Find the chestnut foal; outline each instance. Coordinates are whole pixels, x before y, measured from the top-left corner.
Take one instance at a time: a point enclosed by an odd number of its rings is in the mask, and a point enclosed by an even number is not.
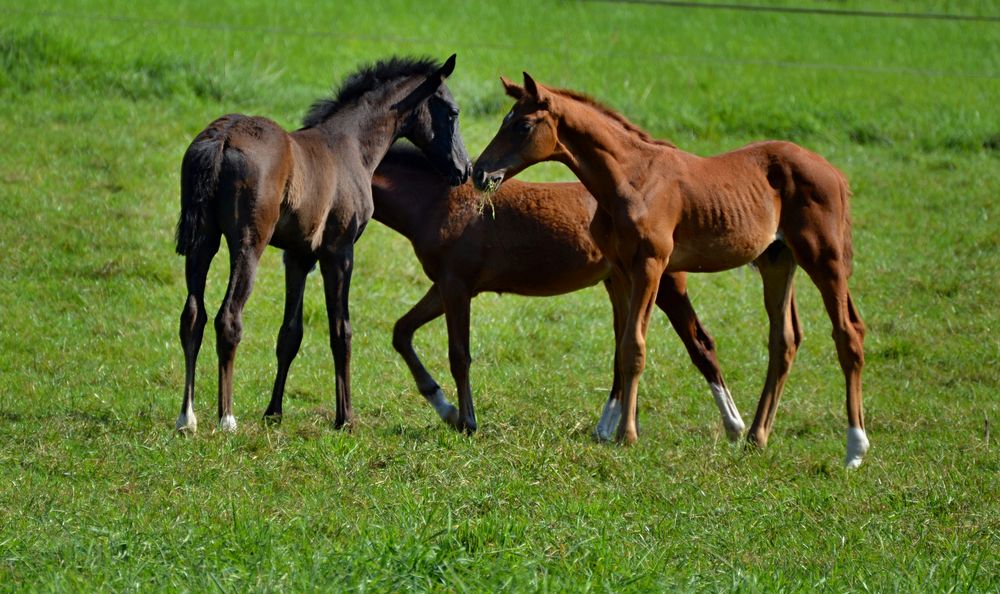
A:
[[[180,319],[180,337],[185,355],[186,373],[181,412],[176,424],[177,431],[196,431],[197,423],[193,408],[196,362],[207,320],[203,295],[210,264],[224,235],[229,249],[230,270],[229,285],[215,322],[219,368],[218,410],[219,428],[228,432],[237,428],[232,406],[232,377],[235,354],[242,332],[242,310],[251,293],[259,258],[268,243],[285,250],[286,280],[285,321],[278,336],[278,372],[273,392],[282,393],[288,368],[302,339],[301,312],[304,283],[308,271],[318,262],[323,275],[336,375],[336,427],[341,427],[352,419],[349,373],[351,338],[348,302],[354,247],[372,213],[371,174],[398,136],[411,139],[455,186],[466,181],[471,166],[458,129],[458,109],[444,81],[454,70],[454,54],[441,66],[429,60],[391,59],[363,69],[347,79],[335,98],[315,102],[300,130],[289,133],[267,118],[227,114],[212,123],[194,139],[184,156],[181,174],[181,212],[177,230],[177,253],[186,256],[186,280],[189,293]],[[281,413],[280,406],[266,413],[277,418]]]
[[[408,238],[433,286],[394,326],[393,344],[410,369],[419,390],[443,420],[459,431],[474,431],[477,427],[469,375],[471,361],[469,345],[471,300],[482,291],[545,297],[573,292],[603,281],[609,288],[611,266],[592,239],[590,230],[598,204],[581,183],[526,183],[511,179],[489,198],[492,205],[483,212],[476,205],[478,193],[469,183],[452,189],[424,155],[410,148],[395,146],[377,167],[372,182],[375,209],[372,217]],[[722,377],[713,340],[699,322],[686,293],[686,273],[680,272],[663,275],[656,303],[665,312],[715,395],[729,439],[738,440],[745,428]],[[413,347],[413,336],[419,328],[442,315],[446,315],[451,372],[457,386],[459,408],[449,403],[440,387],[421,362]],[[619,402],[620,374],[615,363],[610,402]],[[606,421],[594,431],[600,439],[609,439],[614,424]]]
[[[861,388],[864,326],[847,289],[852,257],[848,183],[842,173],[818,155],[789,142],[762,141],[709,159],[684,152],[670,143],[655,140],[619,114],[576,92],[540,86],[525,72],[523,88],[502,78],[507,93],[517,101],[476,163],[472,180],[480,189],[490,189],[533,163],[549,160],[565,163],[594,195],[609,225],[606,233],[595,233],[595,239],[623,282],[611,290],[628,311],[621,323],[622,414],[616,437],[625,444],[637,441],[636,410],[638,382],[645,365],[645,332],[664,272],[715,272],[753,262],[761,274],[770,326],[768,374],[747,440],[763,448],[773,426],[777,403],[802,336],[794,300],[793,274],[800,265],[819,289],[833,326],[833,338],[846,382],[847,433],[845,466],[858,468],[869,445],[864,428]]]

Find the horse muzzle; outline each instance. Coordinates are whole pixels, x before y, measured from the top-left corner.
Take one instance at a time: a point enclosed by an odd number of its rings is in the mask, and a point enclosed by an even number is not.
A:
[[[494,172],[487,173],[485,169],[478,167],[473,172],[473,185],[480,191],[489,191],[497,189],[503,181],[506,172],[502,170]]]
[[[466,163],[465,168],[453,174],[449,178],[449,184],[454,187],[464,184],[472,176],[473,166],[471,161],[467,160]]]

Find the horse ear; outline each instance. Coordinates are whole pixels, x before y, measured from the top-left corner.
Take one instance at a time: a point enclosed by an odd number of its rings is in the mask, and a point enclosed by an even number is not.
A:
[[[544,106],[548,104],[548,96],[547,92],[543,87],[539,86],[527,72],[523,72],[524,84],[524,88],[528,95],[541,105]]]
[[[507,95],[517,100],[521,99],[525,93],[525,89],[517,85],[505,77],[501,75],[500,80],[504,88]]]
[[[436,74],[443,80],[449,77],[453,72],[455,67],[457,54],[452,54],[445,62],[443,66],[438,70]]]

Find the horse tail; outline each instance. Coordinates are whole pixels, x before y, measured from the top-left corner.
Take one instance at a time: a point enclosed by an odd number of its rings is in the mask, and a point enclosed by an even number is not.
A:
[[[181,210],[176,230],[176,252],[180,255],[188,255],[196,249],[204,238],[205,234],[212,232],[215,224],[211,201],[217,190],[227,139],[228,127],[243,117],[230,115],[219,118],[197,136],[188,148],[184,155],[181,168]]]
[[[843,205],[844,218],[843,229],[843,255],[848,277],[853,273],[853,259],[854,253],[852,235],[852,219],[850,209],[850,202],[852,195],[847,178],[841,171],[836,170],[839,180],[839,185],[841,198]]]

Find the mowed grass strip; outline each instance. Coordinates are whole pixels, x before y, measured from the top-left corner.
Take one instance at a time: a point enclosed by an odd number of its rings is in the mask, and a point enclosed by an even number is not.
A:
[[[734,590],[997,590],[1000,501],[995,423],[1000,416],[996,296],[1000,290],[998,241],[1000,30],[995,24],[758,14],[595,3],[389,3],[373,11],[368,4],[42,3],[0,5],[0,139],[0,502],[0,590],[544,590],[567,591]],[[756,453],[726,444],[711,397],[662,314],[654,318],[640,397],[642,441],[628,450],[593,443],[589,435],[611,382],[610,308],[600,287],[548,300],[484,294],[473,302],[473,380],[481,431],[465,438],[440,425],[391,347],[391,326],[429,286],[405,239],[374,223],[359,243],[352,298],[356,427],[350,434],[332,430],[333,376],[320,278],[310,278],[305,307],[306,338],[290,379],[285,422],[275,429],[257,423],[270,392],[284,294],[279,252],[267,251],[248,310],[235,375],[237,435],[214,434],[214,335],[207,331],[199,366],[199,435],[187,440],[172,435],[184,376],[176,326],[184,296],[183,261],[172,253],[181,154],[198,130],[223,112],[259,113],[294,128],[309,105],[362,63],[396,53],[445,57],[456,51],[460,60],[452,81],[470,154],[480,152],[509,106],[496,77],[528,71],[540,81],[589,92],[657,135],[704,155],[767,137],[789,138],[825,155],[853,181],[856,260],[852,287],[867,323],[865,401],[872,450],[858,473],[843,472],[843,382],[818,294],[800,273],[798,291],[806,338],[792,370],[769,449]],[[724,371],[746,420],[752,415],[766,367],[766,321],[757,274],[742,269],[690,279],[693,304],[718,343]],[[436,321],[417,335],[417,350],[450,394],[444,323]],[[992,14],[993,2],[849,2],[842,7]],[[208,307],[219,304],[228,272],[223,249],[209,278]],[[561,166],[526,170],[526,180],[570,179]]]

